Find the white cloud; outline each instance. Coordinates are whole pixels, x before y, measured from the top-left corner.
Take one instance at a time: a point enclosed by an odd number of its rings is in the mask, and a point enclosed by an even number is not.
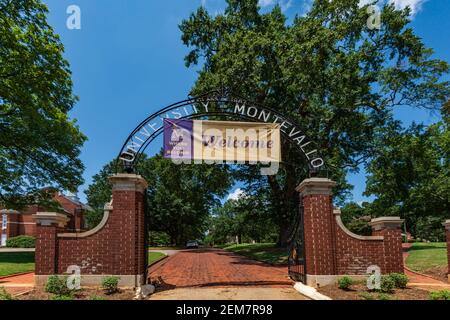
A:
[[[277,3],[280,5],[281,9],[283,12],[287,10],[292,6],[293,2],[293,0],[259,0],[257,4],[261,7],[266,7],[274,5]]]
[[[362,7],[366,5],[374,3],[377,0],[360,0],[359,2],[359,6]]]
[[[394,3],[396,8],[399,9],[403,9],[408,6],[411,8],[411,15],[413,16],[417,14],[422,8],[422,5],[428,0],[388,0],[392,3]]]
[[[275,3],[275,0],[259,0],[258,3],[259,6],[264,7],[272,5]]]
[[[245,193],[242,189],[238,188],[228,195],[227,200],[237,200],[245,195]]]
[[[281,10],[283,11],[283,12],[287,10],[292,6],[293,0],[289,0],[285,1],[280,1]]]
[[[414,16],[421,10],[423,5],[427,0],[360,0],[359,5],[361,8],[365,5],[371,4],[375,4],[382,5],[387,2],[392,3],[395,5],[396,9],[403,9],[407,7],[408,5],[411,9],[411,15]]]

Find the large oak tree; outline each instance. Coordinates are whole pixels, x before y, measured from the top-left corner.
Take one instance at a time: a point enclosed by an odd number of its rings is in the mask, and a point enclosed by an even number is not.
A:
[[[375,133],[391,119],[395,108],[439,108],[449,96],[450,84],[439,80],[450,69],[447,63],[432,57],[433,51],[426,47],[410,26],[409,9],[400,11],[388,4],[381,9],[381,29],[368,29],[367,22],[369,16],[365,7],[359,7],[359,0],[316,0],[308,13],[289,22],[278,6],[268,13],[261,13],[257,0],[227,0],[227,6],[223,14],[211,15],[203,6],[181,23],[182,40],[191,50],[186,57],[186,66],[201,65],[199,76],[191,93],[196,94],[225,86],[234,94],[274,109],[297,121],[306,133],[313,138],[326,158],[330,177],[339,182],[337,190],[341,196],[349,187],[345,179],[347,172],[358,170],[358,166],[368,160],[373,153]],[[306,163],[287,143],[283,147],[284,163],[283,173],[278,176],[261,177],[256,170],[245,168],[241,170],[243,177],[249,182],[248,189],[253,192],[255,188],[262,188],[271,194],[274,221],[278,224],[280,232],[280,245],[284,245],[288,236],[297,197],[295,185],[308,176],[305,171]]]
[[[68,113],[77,100],[72,91],[72,81],[68,63],[62,56],[64,48],[59,38],[47,22],[47,7],[38,0],[0,0],[0,207],[17,208],[40,199],[39,195],[46,195],[38,191],[43,187],[53,187],[64,190],[75,191],[82,181],[83,164],[78,158],[81,147],[86,138],[80,131],[74,120],[69,119]]]

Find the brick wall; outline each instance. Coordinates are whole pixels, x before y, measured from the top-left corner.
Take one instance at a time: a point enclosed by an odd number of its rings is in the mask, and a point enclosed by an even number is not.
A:
[[[56,225],[48,226],[43,226],[37,225],[36,230],[36,243],[35,266],[35,274],[40,275],[49,275],[54,274],[57,266],[57,249],[56,245],[57,239],[57,234],[60,229]]]
[[[144,265],[142,257],[144,252],[143,238],[144,234],[143,207],[143,194],[132,191],[115,191],[113,194],[112,210],[108,220],[104,227],[98,232],[90,236],[83,238],[69,238],[59,237],[57,242],[58,252],[58,273],[64,273],[70,265],[77,265],[82,266],[82,274],[112,274],[123,275],[142,274]]]
[[[80,267],[82,276],[99,275],[143,275],[145,271],[144,224],[144,191],[146,187],[145,181],[140,176],[123,174],[114,176],[113,187],[112,206],[105,208],[107,216],[98,227],[84,233],[67,233],[67,229],[62,231],[54,225],[50,226],[39,225],[38,220],[36,251],[36,275],[61,274],[67,272],[68,267],[74,265]]]
[[[363,240],[354,238],[350,236],[335,223],[337,250],[337,274],[358,275],[365,274],[369,266],[374,265],[378,265],[383,270],[385,270],[385,250],[383,240]]]
[[[334,256],[334,240],[331,220],[332,218],[332,207],[331,198],[326,195],[307,195],[303,197],[304,215],[305,244],[306,264],[306,269],[308,274],[319,274],[328,275],[335,274],[336,266]]]
[[[393,217],[373,219],[373,235],[369,237],[355,235],[345,228],[340,218],[340,212],[333,209],[331,189],[336,184],[328,179],[316,178],[304,180],[297,189],[301,194],[303,202],[306,271],[307,275],[315,276],[314,281],[319,281],[317,276],[330,276],[325,282],[337,275],[366,275],[368,267],[374,265],[380,267],[382,273],[398,272],[403,273],[403,268],[401,231],[400,227],[402,222],[399,218]]]

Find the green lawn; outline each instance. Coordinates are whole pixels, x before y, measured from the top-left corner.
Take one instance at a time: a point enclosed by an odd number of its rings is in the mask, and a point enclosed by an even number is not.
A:
[[[414,243],[409,251],[409,255],[406,260],[406,265],[413,270],[419,272],[436,267],[446,266],[448,262],[447,261],[447,248],[446,243]]]
[[[0,253],[0,276],[5,276],[13,274],[34,271],[35,267],[34,258],[34,252],[20,252],[18,253]],[[148,260],[149,264],[155,263],[165,257],[166,255],[162,253],[158,252],[149,252],[148,256]]]
[[[226,250],[238,253],[246,256],[255,260],[261,261],[273,264],[287,264],[288,258],[288,251],[286,248],[282,248],[276,247],[274,243],[262,243],[258,244],[239,244],[237,245],[219,246]]]
[[[163,247],[163,246],[161,247],[149,247],[148,250],[175,250],[184,249],[184,247],[180,246],[167,246]]]
[[[149,252],[148,255],[148,261],[149,265],[155,263],[165,257],[166,255],[162,253],[158,252]]]
[[[8,253],[2,252],[4,253],[0,253],[0,276],[5,276],[13,274],[34,271],[35,266],[34,259],[34,252],[28,252]]]

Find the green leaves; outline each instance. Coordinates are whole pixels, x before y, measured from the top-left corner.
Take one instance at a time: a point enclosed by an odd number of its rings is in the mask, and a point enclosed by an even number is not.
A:
[[[80,131],[74,120],[69,119],[67,114],[72,108],[77,100],[72,91],[72,81],[68,62],[62,57],[63,47],[58,37],[46,21],[47,7],[37,0],[12,1],[0,0],[0,154],[0,202],[2,206],[16,208],[26,204],[23,195],[37,192],[40,188],[50,186],[60,189],[74,191],[82,182],[81,176],[84,166],[78,158],[80,149],[86,138]]]
[[[345,179],[347,172],[355,171],[372,156],[376,137],[392,118],[395,108],[408,106],[438,110],[450,96],[450,83],[440,79],[448,72],[449,66],[446,62],[431,58],[430,51],[409,26],[409,10],[399,11],[392,5],[384,5],[381,14],[381,30],[370,30],[367,26],[368,15],[365,8],[359,8],[359,0],[314,1],[311,11],[305,17],[297,17],[289,24],[278,6],[272,12],[262,13],[258,11],[257,0],[230,0],[224,13],[212,17],[203,7],[181,23],[182,41],[192,50],[186,58],[187,65],[201,64],[201,71],[192,91],[193,95],[226,86],[234,94],[276,110],[295,120],[309,137],[318,142],[317,146],[328,165],[329,177],[339,182],[336,191],[341,202],[350,188]],[[274,209],[275,220],[289,216],[285,211],[294,208],[297,195],[294,189],[297,183],[307,177],[305,161],[286,144],[283,149],[284,163],[292,164],[293,168],[285,167],[286,175],[281,179],[260,184],[260,188],[269,188]],[[283,224],[287,226],[290,222],[287,217]],[[256,174],[252,179],[261,180]]]
[[[447,217],[450,210],[450,136],[448,126],[448,116],[444,116],[444,120],[428,127],[414,124],[407,130],[402,129],[396,122],[382,132],[376,142],[373,158],[367,168],[368,173],[366,194],[378,197],[369,208],[377,215],[398,215],[406,219],[407,228],[416,236],[427,239],[442,239],[444,234],[440,223]]]
[[[147,196],[150,219],[150,230],[164,232],[170,236],[171,244],[183,244],[185,240],[202,238],[207,228],[208,217],[213,207],[217,205],[220,198],[224,196],[231,185],[233,180],[227,166],[211,165],[176,165],[171,160],[162,158],[162,152],[150,158],[143,155],[137,169],[140,175],[144,177],[148,183]],[[93,177],[93,182],[86,192],[89,205],[98,211],[103,209],[104,204],[111,200],[111,187],[107,178],[114,173],[115,161],[112,161]],[[94,221],[97,215],[92,214]]]

